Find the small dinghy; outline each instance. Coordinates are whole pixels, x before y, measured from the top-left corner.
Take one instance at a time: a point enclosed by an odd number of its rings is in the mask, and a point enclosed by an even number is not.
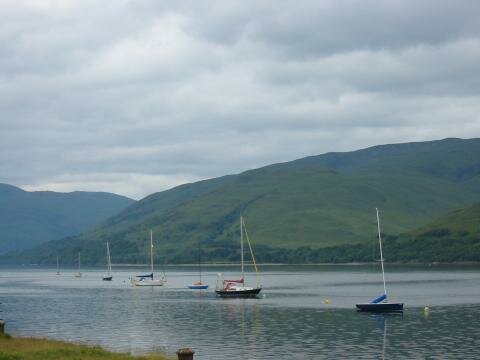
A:
[[[189,289],[198,290],[208,289],[208,284],[203,283],[200,281],[201,282],[196,282],[192,284],[188,285],[188,287]]]
[[[204,290],[208,289],[209,285],[206,283],[202,282],[202,277],[201,258],[201,254],[200,241],[199,244],[198,249],[198,253],[199,281],[197,282],[195,282],[189,285],[187,285],[188,288],[194,290]]]
[[[78,272],[73,275],[77,278],[81,278],[82,276],[81,270],[79,269],[81,269],[81,265],[80,252],[78,254]]]

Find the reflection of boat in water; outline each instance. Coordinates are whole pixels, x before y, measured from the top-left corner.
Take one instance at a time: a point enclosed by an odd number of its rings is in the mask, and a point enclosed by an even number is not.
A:
[[[250,241],[245,226],[244,221],[242,216],[240,217],[241,243],[241,269],[242,275],[241,279],[231,280],[223,280],[223,279],[220,273],[217,280],[216,295],[223,297],[255,297],[259,294],[262,289],[258,284],[258,271]],[[252,260],[255,270],[257,277],[257,287],[249,287],[245,286],[244,261],[244,253],[243,244],[244,234],[247,241],[249,247]]]
[[[154,279],[153,262],[153,233],[150,229],[150,251],[151,273],[142,275],[138,275],[131,279],[131,283],[136,286],[163,286],[166,282],[166,278],[164,273],[159,279]]]
[[[106,244],[107,250],[107,270],[106,274],[103,275],[102,280],[107,281],[112,281],[113,277],[111,273],[111,260],[110,256],[109,245],[108,240]]]
[[[384,293],[374,299],[369,303],[364,303],[356,304],[356,308],[360,311],[377,312],[399,312],[403,311],[403,303],[389,303],[387,296],[385,276],[384,267],[384,261],[383,257],[381,236],[379,215],[378,208],[376,210],[378,234],[380,254],[380,258],[382,274],[383,281]]]
[[[387,320],[388,319],[384,318],[384,331],[383,335],[382,350],[381,359],[384,360],[385,358],[386,353],[387,339]]]
[[[385,359],[387,344],[387,319],[384,314],[374,314],[373,317],[379,326],[383,331],[383,336],[381,358],[382,360]]]

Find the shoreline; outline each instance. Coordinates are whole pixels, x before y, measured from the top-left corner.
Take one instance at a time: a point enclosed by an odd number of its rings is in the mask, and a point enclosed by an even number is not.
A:
[[[353,266],[369,266],[378,264],[378,260],[373,262],[359,262],[337,263],[258,263],[257,266],[268,267],[291,266]],[[384,261],[385,265],[406,266],[480,266],[480,262],[471,261],[443,262],[388,262]],[[0,268],[38,268],[53,269],[53,265],[29,264],[0,264]],[[180,263],[178,264],[171,264],[163,265],[162,268],[189,267],[198,268],[198,263]],[[240,265],[237,263],[203,263],[202,266],[217,267],[235,267]],[[139,268],[146,267],[148,264],[112,264],[112,267],[123,268]],[[85,268],[96,269],[103,269],[105,266],[88,266]],[[76,269],[73,265],[62,269],[66,270]],[[245,264],[249,266],[253,264],[249,263]]]
[[[44,360],[42,359],[57,360],[72,358],[72,359],[93,360],[171,360],[175,358],[166,354],[155,353],[144,355],[133,355],[126,353],[120,353],[109,351],[98,345],[94,345],[41,338],[24,337],[11,335],[7,333],[0,333],[0,358],[15,359]]]

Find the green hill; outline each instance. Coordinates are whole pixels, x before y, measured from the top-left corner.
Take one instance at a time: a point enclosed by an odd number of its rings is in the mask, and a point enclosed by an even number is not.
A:
[[[412,262],[429,263],[440,262],[444,263],[453,262],[480,262],[480,202],[458,209],[436,219],[427,225],[399,235],[386,235],[382,229],[384,251],[388,262]],[[287,261],[294,262],[368,262],[379,258],[378,249],[378,239],[372,234],[370,243],[363,244],[334,246],[319,250],[309,249],[298,249],[294,252],[286,252]]]
[[[392,254],[393,261],[443,262],[480,261],[480,202],[473,205],[458,209],[450,213],[435,220],[429,224],[413,231],[403,234],[398,237],[392,237],[392,241],[390,245]]]
[[[104,241],[110,240],[114,262],[131,263],[145,262],[147,253],[146,236],[150,228],[154,229],[157,256],[168,262],[192,262],[196,260],[198,243],[202,244],[202,258],[208,261],[234,261],[238,259],[239,215],[243,213],[259,261],[317,261],[319,257],[314,255],[345,244],[345,249],[363,248],[375,235],[374,207],[379,207],[382,212],[382,223],[389,234],[404,233],[424,225],[456,208],[480,200],[480,139],[446,139],[437,141],[377,146],[353,152],[325,154],[269,166],[235,175],[186,185],[149,196],[93,230],[76,237],[48,243],[28,253],[20,254],[23,261],[52,263],[56,252],[60,253],[64,261],[74,262],[76,251],[83,251],[85,261],[92,263],[103,263]]]
[[[50,240],[58,239],[77,234],[101,222],[134,202],[130,198],[108,193],[81,192],[59,193],[47,191],[29,192],[7,184],[0,184],[0,254],[13,250],[19,250],[28,248]]]

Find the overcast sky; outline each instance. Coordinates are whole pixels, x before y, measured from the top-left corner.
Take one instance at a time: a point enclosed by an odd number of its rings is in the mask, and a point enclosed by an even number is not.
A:
[[[182,183],[234,173],[268,164],[331,151],[347,151],[379,144],[457,137],[468,138],[480,136],[480,1],[384,1],[297,1],[130,1],[66,0],[10,1],[0,1],[0,181],[31,190],[73,191],[78,190],[115,192],[138,199]]]

